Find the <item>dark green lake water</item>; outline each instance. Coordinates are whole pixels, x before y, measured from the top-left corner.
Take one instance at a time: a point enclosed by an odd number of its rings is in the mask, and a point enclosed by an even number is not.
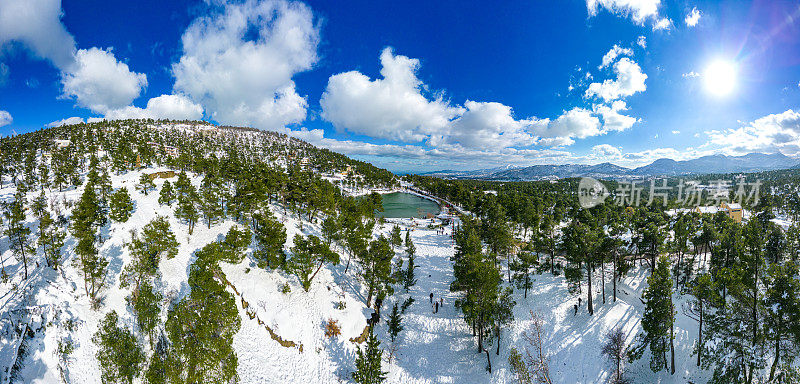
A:
[[[386,194],[382,195],[382,199],[384,212],[378,212],[378,217],[395,218],[406,218],[413,217],[418,218],[428,213],[436,215],[441,211],[438,204],[431,200],[426,199],[413,194],[401,192]]]

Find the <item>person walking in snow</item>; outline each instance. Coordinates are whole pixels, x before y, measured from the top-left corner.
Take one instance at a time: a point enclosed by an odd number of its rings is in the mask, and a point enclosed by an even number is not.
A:
[[[577,304],[574,304],[574,316],[578,315],[577,314],[578,306]]]
[[[434,313],[438,313],[439,306],[439,302],[438,301],[436,302],[435,303]]]
[[[433,293],[430,293],[430,302],[433,303],[433,295],[434,297]],[[430,275],[429,276],[430,278]]]

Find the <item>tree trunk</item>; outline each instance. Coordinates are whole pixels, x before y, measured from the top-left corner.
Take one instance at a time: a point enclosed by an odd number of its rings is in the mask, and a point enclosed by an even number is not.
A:
[[[496,355],[498,355],[499,357],[500,345],[501,332],[498,325],[496,329],[497,337],[497,344]]]
[[[601,280],[602,296],[602,300],[603,304],[606,304],[605,283],[605,264],[601,262],[601,268],[600,266],[601,272]]]
[[[700,305],[699,316],[699,326],[698,343],[697,366],[699,367],[701,363],[702,347],[702,339],[703,335],[702,331],[703,329],[703,316],[704,312],[703,310],[702,301]]]
[[[670,369],[671,374],[675,374],[675,360],[674,339],[674,314],[673,317],[673,321],[671,322],[670,331],[670,339],[671,361],[671,371]]]
[[[527,298],[527,294],[528,290],[530,284],[529,271],[526,270],[525,280],[524,293],[524,298]]]
[[[767,381],[772,382],[780,357],[780,339],[781,337],[780,333],[776,336],[775,349],[775,357],[772,365],[770,371],[769,380]]]
[[[490,356],[489,351],[485,349],[483,350],[485,353],[487,358],[488,368],[489,373],[493,372],[492,371]]]
[[[588,286],[587,293],[588,305],[588,309],[589,315],[593,315],[592,289],[592,270],[591,265],[592,264],[588,263],[586,264],[587,268]]]
[[[614,257],[613,284],[613,301],[616,302],[617,298],[617,290],[616,286],[618,275],[618,256],[615,252]]]

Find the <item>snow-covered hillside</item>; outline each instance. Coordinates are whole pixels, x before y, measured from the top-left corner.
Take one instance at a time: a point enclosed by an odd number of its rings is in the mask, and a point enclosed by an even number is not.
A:
[[[589,316],[583,308],[576,316],[572,310],[578,296],[570,295],[563,277],[538,275],[527,298],[515,291],[514,322],[504,330],[499,357],[492,346],[493,373],[487,373],[485,355],[477,353],[476,341],[454,304],[455,296],[451,293],[453,245],[449,228],[442,233],[406,219],[394,219],[375,230],[374,236],[388,232],[395,222],[410,233],[417,250],[418,282],[407,294],[400,288],[384,302],[384,313],[395,302],[412,296],[415,300],[403,318],[405,328],[396,341],[396,355],[391,363],[383,363],[390,383],[509,383],[514,381],[507,362],[509,348],[526,346],[521,334],[530,328],[530,310],[544,317],[546,341],[553,381],[563,383],[604,383],[613,369],[599,353],[606,331],[621,326],[631,343],[639,330],[643,306],[639,299],[647,273],[644,267],[637,269],[619,283],[619,300],[611,303],[610,284],[607,288],[607,302],[603,304],[597,287],[595,316]],[[31,264],[29,280],[23,282],[22,267],[5,244],[2,259],[8,278],[0,287],[2,338],[0,357],[14,372],[3,372],[4,382],[51,383],[55,382],[88,383],[101,382],[93,337],[103,316],[114,309],[131,329],[136,322],[124,299],[131,291],[119,287],[120,272],[131,260],[126,244],[133,232],[160,215],[166,217],[180,245],[177,257],[161,260],[156,286],[164,295],[162,319],[166,319],[167,308],[187,293],[188,271],[195,251],[220,238],[236,223],[227,220],[207,228],[201,222],[190,237],[187,225],[175,217],[173,208],[157,202],[163,179],[156,179],[156,191],[145,195],[133,188],[142,172],[151,173],[168,169],[152,168],[111,177],[113,188],[128,187],[135,204],[135,211],[126,223],[113,222],[102,235],[105,240],[99,252],[110,261],[100,306],[94,310],[82,287],[83,279],[76,267],[73,237],[67,237],[60,273],[46,266],[39,251]],[[346,252],[335,247],[343,259],[339,265],[327,265],[314,281],[309,292],[303,291],[295,277],[282,272],[260,269],[249,255],[240,264],[221,264],[229,283],[228,290],[235,295],[242,324],[233,344],[239,361],[238,374],[242,383],[333,383],[350,381],[357,343],[350,340],[360,336],[372,311],[364,306],[364,289],[357,278],[360,271],[355,262],[345,274]],[[682,383],[704,381],[689,353],[697,332],[697,324],[678,311],[676,324],[677,372],[672,376],[666,373],[652,374],[644,358],[628,367],[628,375],[636,382]],[[286,251],[291,248],[294,234],[320,234],[319,225],[285,214],[283,208],[274,204],[271,209],[287,229]],[[47,192],[47,197],[62,209],[78,200],[83,188]],[[337,320],[343,330],[339,337],[324,337],[324,323],[330,319]],[[388,357],[390,342],[384,320],[375,328]],[[435,314],[428,297],[431,293],[445,304]],[[59,346],[70,340],[76,348],[66,356],[59,353]],[[12,198],[15,188],[7,183],[0,193],[4,201]],[[25,352],[13,364],[20,341]],[[26,225],[35,230],[37,223],[31,214]],[[286,282],[292,289],[287,294],[280,291]],[[31,332],[20,332],[23,324],[30,324]],[[202,177],[194,176],[191,181],[198,186]]]

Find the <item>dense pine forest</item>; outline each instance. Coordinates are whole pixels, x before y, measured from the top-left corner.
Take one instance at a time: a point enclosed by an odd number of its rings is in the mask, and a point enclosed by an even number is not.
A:
[[[795,356],[800,350],[800,292],[797,170],[777,171],[733,176],[762,189],[742,200],[743,216],[681,208],[680,195],[642,190],[645,205],[618,204],[621,181],[603,181],[611,196],[598,206],[581,207],[578,179],[507,183],[397,175],[283,134],[190,121],[120,120],[62,126],[0,139],[0,192],[2,207],[0,333],[3,382],[205,383],[258,382],[488,382],[543,383],[566,382],[642,382],[781,383],[800,382]],[[443,212],[421,218],[383,218],[383,192],[404,191],[441,203]],[[724,195],[705,196],[696,205],[716,207],[741,197],[733,187]],[[731,175],[700,175],[693,178],[704,184]],[[663,185],[679,185],[683,180],[668,178]]]

